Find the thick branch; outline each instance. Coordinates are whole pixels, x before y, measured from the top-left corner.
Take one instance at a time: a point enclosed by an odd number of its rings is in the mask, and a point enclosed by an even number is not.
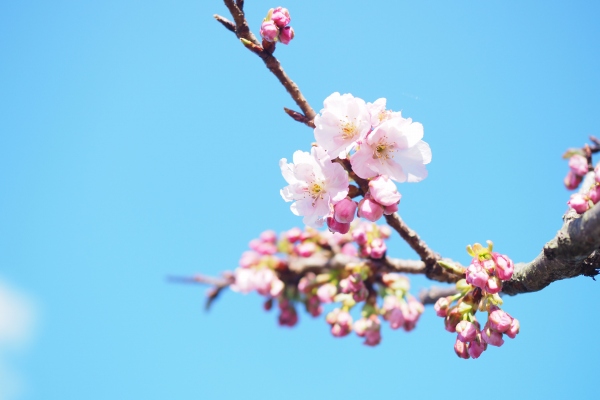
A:
[[[600,207],[596,205],[578,218],[573,210],[565,215],[565,223],[554,238],[545,245],[542,251],[531,263],[520,263],[515,266],[515,272],[511,280],[503,284],[503,292],[510,295],[539,291],[555,281],[570,278],[581,275],[590,276],[595,276],[600,266],[600,218]]]
[[[250,30],[243,11],[234,0],[223,0],[235,21],[235,33],[238,38],[250,42],[253,46],[246,45],[246,47],[253,47],[250,49],[261,58],[267,67],[278,79],[302,111],[306,121],[299,121],[304,123],[308,126],[314,128],[314,119],[316,114],[298,87],[287,75],[276,58],[268,51],[262,48],[261,44]],[[216,16],[217,20],[223,24],[223,22]],[[256,51],[257,47],[263,50]]]

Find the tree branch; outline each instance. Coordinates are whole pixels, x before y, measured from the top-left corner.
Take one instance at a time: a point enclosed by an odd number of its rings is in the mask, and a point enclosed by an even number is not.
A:
[[[511,280],[503,284],[503,292],[510,295],[539,291],[555,281],[570,278],[581,275],[594,277],[600,268],[600,217],[600,208],[597,204],[579,217],[572,209],[564,216],[565,222],[555,237],[544,246],[542,252],[532,261],[528,263],[520,263],[515,266],[515,271]]]
[[[425,305],[431,304],[435,304],[436,301],[441,298],[451,296],[457,294],[458,292],[455,287],[443,287],[433,286],[428,289],[422,289],[419,294],[419,301]]]

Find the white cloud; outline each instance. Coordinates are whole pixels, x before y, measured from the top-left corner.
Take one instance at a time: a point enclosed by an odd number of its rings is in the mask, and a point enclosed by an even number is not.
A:
[[[22,350],[31,339],[35,317],[32,301],[25,295],[11,287],[0,279],[0,400],[10,400],[17,399],[23,388],[23,384],[18,374],[11,365],[11,358],[17,350]]]

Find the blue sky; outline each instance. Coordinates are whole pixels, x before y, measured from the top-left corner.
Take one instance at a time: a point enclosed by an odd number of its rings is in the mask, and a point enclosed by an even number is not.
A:
[[[505,299],[505,309],[521,321],[521,334],[498,349],[494,347],[477,360],[459,360],[453,352],[454,335],[448,333],[429,307],[413,333],[384,330],[382,344],[376,349],[364,347],[358,338],[333,339],[325,322],[302,314],[295,329],[278,328],[275,313],[263,313],[259,296],[225,293],[208,315],[202,311],[204,288],[166,284],[167,274],[213,274],[235,267],[248,242],[266,228],[282,231],[301,224],[278,194],[284,184],[277,162],[311,146],[312,131],[286,117],[281,108],[295,105],[261,61],[211,18],[214,13],[229,16],[219,0],[165,2],[124,0],[96,2],[54,1],[0,2],[0,281],[31,298],[37,312],[36,328],[27,350],[0,349],[0,357],[24,381],[20,399],[85,399],[346,398],[390,396],[437,397],[469,391],[491,398],[593,398],[600,346],[594,334],[598,329],[599,284],[586,277],[555,283],[544,291]],[[401,216],[440,254],[467,263],[466,244],[492,239],[496,249],[518,261],[530,261],[559,228],[569,195],[561,183],[568,166],[560,157],[566,148],[582,146],[590,133],[598,135],[597,109],[600,105],[599,4],[580,1],[481,2],[389,1],[356,2],[303,0],[279,4],[246,0],[247,16],[255,33],[269,7],[288,6],[297,38],[274,53],[317,111],[331,92],[351,93],[370,102],[385,96],[389,107],[422,123],[433,154],[429,177],[420,184],[401,184]],[[415,254],[396,238],[390,243],[392,257],[415,258]],[[418,277],[412,280],[415,292],[431,283]]]

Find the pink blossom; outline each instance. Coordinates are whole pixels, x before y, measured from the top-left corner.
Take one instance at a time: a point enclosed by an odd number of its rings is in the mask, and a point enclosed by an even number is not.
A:
[[[307,312],[312,315],[310,316],[316,317],[322,314],[323,308],[319,300],[316,296],[312,296],[307,299],[306,306]]]
[[[600,200],[600,185],[594,185],[589,191],[587,195],[588,198],[595,204],[597,204]]]
[[[363,139],[371,128],[369,112],[364,101],[349,94],[340,95],[340,93],[336,92],[325,99],[324,106],[319,115],[316,116],[314,122],[316,127],[314,133],[317,143],[327,151],[332,159],[337,157],[346,158],[347,154],[353,149],[357,141]]]
[[[449,311],[444,321],[445,329],[450,332],[452,333],[456,332],[456,325],[461,321],[462,317],[456,306]]]
[[[341,253],[348,256],[355,257],[358,255],[358,252],[355,246],[351,243],[347,243],[343,245],[341,249]]]
[[[386,239],[390,237],[392,232],[389,226],[385,225],[383,225],[378,227],[380,236],[382,239]]]
[[[369,181],[369,191],[372,198],[380,204],[384,206],[390,206],[398,204],[401,198],[401,195],[398,191],[395,184],[387,175],[381,175]]]
[[[481,332],[481,336],[483,340],[484,341],[488,344],[494,346],[501,347],[504,343],[504,341],[502,337],[502,333],[495,331],[491,329],[486,325],[486,326]]]
[[[466,272],[466,279],[467,283],[480,288],[484,289],[487,283],[489,276],[480,263],[472,263],[468,268]]]
[[[490,294],[495,294],[500,292],[502,288],[502,284],[500,279],[496,276],[491,276],[486,283],[484,290]]]
[[[298,321],[297,313],[292,303],[285,299],[279,302],[280,314],[278,318],[278,321],[281,326],[286,326],[291,327],[295,326]]]
[[[230,287],[234,292],[248,293],[256,289],[255,277],[256,271],[252,268],[236,268],[234,275],[234,283]]]
[[[565,185],[568,190],[574,190],[578,187],[582,180],[582,176],[576,175],[573,171],[569,170],[566,177],[565,176],[564,183]],[[596,180],[598,181],[599,174],[600,173],[596,172]]]
[[[577,193],[572,195],[571,196],[571,197],[567,204],[579,214],[582,214],[589,209],[589,202],[587,197],[581,194]]]
[[[308,272],[305,276],[301,278],[298,284],[298,290],[303,293],[309,293],[311,292],[312,288],[316,283],[316,276],[313,272]]]
[[[280,192],[285,201],[294,201],[290,208],[295,215],[304,216],[303,222],[312,227],[321,227],[327,216],[331,216],[333,206],[345,198],[348,193],[348,175],[340,164],[331,162],[331,159],[323,148],[317,146],[311,148],[311,153],[296,151],[293,157],[293,163],[288,164],[285,158],[280,160],[280,166],[283,176],[289,185],[283,188]]]
[[[494,308],[490,313],[488,319],[488,324],[490,328],[496,331],[503,333],[510,329],[512,322],[512,318],[509,314],[498,308]]]
[[[460,341],[457,337],[454,347],[455,352],[459,358],[468,359],[470,358],[467,345],[464,342]]]
[[[389,206],[385,206],[383,207],[384,211],[384,215],[390,215],[398,211],[399,208],[397,203]]]
[[[279,34],[279,30],[277,26],[274,22],[270,20],[265,20],[261,25],[260,34],[263,39],[268,42],[276,42]]]
[[[380,204],[369,198],[365,197],[359,202],[358,207],[358,216],[366,219],[372,222],[374,222],[381,218],[383,214],[383,208]]]
[[[450,303],[447,297],[443,297],[438,299],[434,305],[434,310],[436,311],[436,315],[440,317],[446,317]]]
[[[368,317],[364,317],[358,320],[354,325],[354,329],[358,336],[366,338],[363,344],[370,346],[374,346],[380,343],[381,339],[380,329],[381,323],[379,319],[376,315],[371,315]]]
[[[586,157],[579,154],[574,154],[576,155],[571,156],[569,160],[569,167],[573,173],[579,176],[585,176],[588,171],[588,163]]]
[[[352,328],[352,318],[348,312],[339,309],[335,309],[327,315],[326,319],[328,323],[332,325],[331,329],[331,333],[336,337],[342,337],[347,335],[351,332]]]
[[[363,227],[360,226],[353,230],[352,235],[353,240],[359,245],[361,246],[366,244],[368,240],[367,233]]]
[[[276,7],[273,11],[271,15],[271,19],[278,27],[282,28],[289,24],[291,20],[291,18],[289,12],[286,8],[278,7]]]
[[[595,181],[598,183],[600,183],[600,164],[596,166],[594,170],[595,176]]]
[[[336,286],[330,283],[326,283],[322,285],[317,289],[317,296],[319,300],[323,303],[330,303],[334,301],[334,297],[335,297],[337,293],[337,289]]]
[[[249,268],[258,263],[260,259],[260,255],[253,251],[245,251],[242,255],[240,259],[239,264],[242,268]]]
[[[313,255],[316,251],[317,250],[317,246],[314,242],[310,242],[306,241],[296,246],[296,251],[299,256],[304,257],[309,257]]]
[[[279,39],[282,44],[287,45],[288,45],[295,35],[295,33],[292,27],[288,26],[285,26],[287,27],[282,28],[280,32]]]
[[[347,197],[334,205],[334,217],[337,222],[342,223],[348,223],[352,222],[355,216],[357,208],[357,203],[348,197]]]
[[[276,244],[277,240],[277,235],[275,231],[271,230],[267,230],[267,231],[262,232],[259,237],[261,241],[268,243]]]
[[[352,170],[360,177],[365,179],[385,174],[397,182],[419,182],[427,176],[427,171],[425,165],[431,161],[431,151],[429,145],[421,140],[423,136],[423,126],[419,123],[413,123],[411,119],[396,117],[383,122],[369,134],[365,139],[360,141],[357,152],[351,156]]]
[[[512,339],[514,339],[519,332],[520,330],[520,324],[518,320],[513,318],[511,324],[510,328],[505,332],[506,335]]]
[[[456,332],[458,332],[458,339],[465,343],[474,340],[478,333],[477,327],[473,323],[464,320],[459,322],[456,326]]]
[[[299,228],[296,227],[289,230],[285,234],[289,242],[294,243],[298,241],[301,237],[303,233]]]
[[[468,345],[468,352],[470,356],[474,359],[476,359],[486,350],[487,346],[487,345],[480,337],[479,341],[475,340],[471,341]]]
[[[333,217],[327,217],[327,225],[329,229],[332,233],[337,233],[344,234],[349,232],[350,228],[350,223],[343,223],[339,222]]]
[[[374,346],[378,345],[381,341],[381,335],[380,330],[368,330],[365,334],[365,340],[362,344],[369,346]]]
[[[510,280],[513,274],[514,270],[514,265],[511,259],[506,256],[507,255],[502,255],[498,253],[492,253],[493,259],[496,265],[496,269],[495,270],[498,277],[502,280]]]
[[[381,259],[385,254],[387,250],[387,246],[383,240],[379,238],[374,238],[376,239],[373,239],[370,246],[371,248],[370,256],[375,259]]]

